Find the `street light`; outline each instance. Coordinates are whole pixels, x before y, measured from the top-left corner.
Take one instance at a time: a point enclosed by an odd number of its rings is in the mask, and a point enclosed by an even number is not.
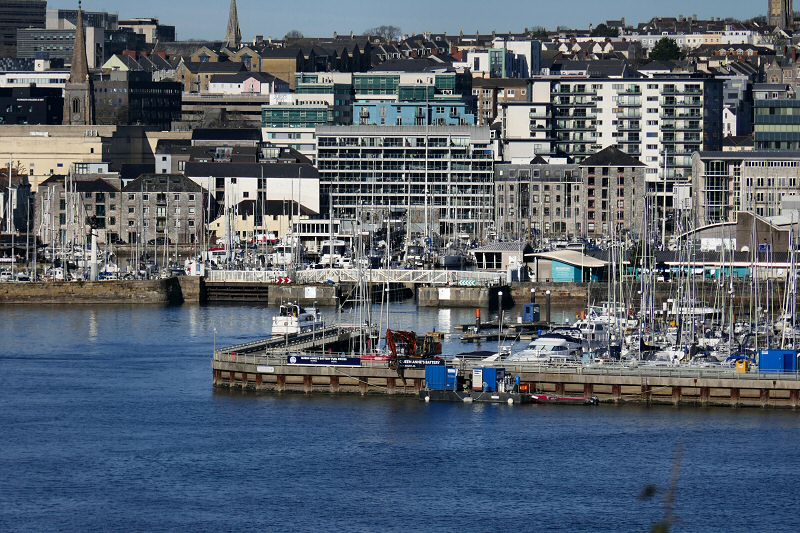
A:
[[[502,332],[504,315],[503,302],[503,292],[499,290],[498,295],[498,304],[500,308],[499,322],[498,343],[498,354],[501,354],[502,344]]]
[[[552,323],[551,312],[551,291],[547,289],[546,293],[546,297],[547,315],[548,323]]]

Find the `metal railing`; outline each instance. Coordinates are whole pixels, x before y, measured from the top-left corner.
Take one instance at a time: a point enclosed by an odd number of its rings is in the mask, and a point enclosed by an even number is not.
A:
[[[800,381],[800,372],[774,373],[762,373],[756,372],[740,373],[732,369],[713,369],[678,367],[635,368],[616,365],[591,366],[569,365],[543,365],[535,363],[486,363],[469,361],[463,363],[458,367],[465,372],[477,367],[500,367],[511,373],[594,376],[645,378],[702,379],[712,379],[742,381]],[[226,350],[217,352],[214,356],[215,362],[247,364],[259,366],[289,366],[288,357],[298,353],[290,351],[284,354],[235,354]],[[372,368],[389,369],[388,361],[363,360],[360,368]],[[323,357],[340,356],[353,356],[347,353],[330,354],[303,352],[302,355]],[[313,367],[313,365],[302,365],[302,367]],[[323,367],[328,365],[317,365]]]
[[[206,270],[206,282],[235,283],[276,283],[282,278],[288,277],[287,271],[243,271],[221,270]]]

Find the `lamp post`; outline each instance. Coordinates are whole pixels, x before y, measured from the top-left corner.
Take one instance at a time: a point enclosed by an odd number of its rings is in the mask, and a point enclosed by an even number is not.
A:
[[[548,323],[552,323],[551,312],[551,291],[547,289],[546,293],[546,297],[547,317]]]
[[[498,327],[499,325],[498,338],[498,354],[500,354],[502,346],[502,334],[504,314],[503,303],[502,305],[503,297],[503,292],[499,290],[498,295],[498,304],[500,309],[499,322]]]

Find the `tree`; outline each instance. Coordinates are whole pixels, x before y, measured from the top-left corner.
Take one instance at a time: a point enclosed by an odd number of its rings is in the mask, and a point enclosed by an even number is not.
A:
[[[547,28],[542,26],[538,26],[531,29],[528,35],[533,39],[544,41],[549,40],[549,34]]]
[[[365,31],[365,35],[376,37],[378,37],[387,41],[394,41],[398,39],[401,35],[401,29],[396,26],[387,25],[377,26],[378,27],[371,28]]]
[[[676,41],[667,37],[664,37],[657,42],[650,53],[650,59],[655,60],[666,61],[677,60],[681,58],[681,51]]]
[[[590,35],[593,37],[607,37],[612,38],[619,37],[619,32],[613,28],[609,28],[606,24],[600,23],[592,30]]]
[[[285,40],[292,39],[301,39],[304,37],[303,33],[298,30],[292,30],[288,32],[287,33],[284,38]]]

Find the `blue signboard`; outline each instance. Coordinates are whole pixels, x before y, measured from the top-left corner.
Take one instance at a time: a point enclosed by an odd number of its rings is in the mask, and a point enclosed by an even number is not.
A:
[[[361,361],[359,357],[313,356],[292,355],[287,357],[287,362],[289,365],[302,366],[328,366],[351,367],[361,367]]]

